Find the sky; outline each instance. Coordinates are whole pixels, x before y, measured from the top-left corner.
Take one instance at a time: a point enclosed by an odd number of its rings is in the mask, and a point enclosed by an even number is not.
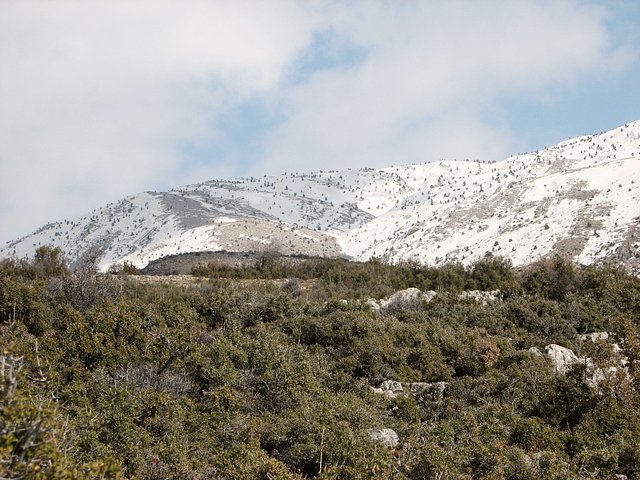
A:
[[[515,153],[537,150],[574,136],[604,131],[640,118],[640,3],[635,0],[395,0],[231,0],[1,0],[0,5],[0,243],[21,237],[50,221],[69,219],[131,194],[220,178],[418,163],[447,159],[501,160]]]

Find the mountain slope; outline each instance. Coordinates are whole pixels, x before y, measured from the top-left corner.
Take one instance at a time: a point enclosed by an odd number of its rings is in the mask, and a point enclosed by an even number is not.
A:
[[[537,152],[517,155],[496,163],[453,161],[375,169],[354,169],[303,174],[292,173],[230,181],[216,180],[183,187],[167,192],[144,192],[107,205],[80,218],[45,225],[36,232],[0,247],[0,256],[30,256],[38,245],[59,245],[75,263],[91,252],[100,251],[100,266],[104,269],[116,262],[128,261],[140,266],[165,255],[192,251],[215,250],[244,251],[274,248],[286,253],[332,256],[343,254],[362,260],[375,256],[391,262],[410,260],[436,265],[449,261],[470,262],[489,253],[511,258],[515,265],[526,264],[545,255],[557,253],[587,265],[610,259],[637,270],[640,262],[640,121],[607,132],[575,138]]]

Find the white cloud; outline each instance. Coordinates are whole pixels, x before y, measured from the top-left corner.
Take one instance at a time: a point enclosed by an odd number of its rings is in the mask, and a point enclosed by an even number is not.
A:
[[[193,180],[193,175],[183,169],[186,159],[181,147],[217,139],[216,123],[238,102],[253,95],[264,95],[277,88],[295,54],[307,45],[313,32],[313,17],[293,1],[261,2],[155,1],[20,1],[3,2],[0,6],[0,142],[0,210],[3,224],[0,240],[12,238],[47,221],[80,214],[107,201],[144,189],[169,186],[183,180]]]
[[[306,83],[284,93],[288,117],[273,136],[267,156],[258,170],[286,170],[288,165],[296,164],[300,170],[355,165],[383,166],[394,161],[403,163],[448,158],[474,158],[501,159],[520,146],[505,121],[501,99],[505,96],[544,96],[549,87],[570,88],[584,76],[605,75],[613,68],[625,68],[630,58],[621,50],[612,50],[604,21],[607,12],[600,7],[574,2],[529,2],[454,1],[450,2],[359,3],[346,15],[343,5],[335,15],[334,27],[348,43],[358,45],[369,53],[358,66],[319,72]]]
[[[586,76],[605,75],[625,69],[635,52],[611,44],[604,8],[578,1],[455,1],[392,2],[278,1],[132,0],[7,0],[0,4],[0,241],[14,238],[50,220],[73,216],[130,193],[235,174],[419,162],[443,158],[502,158],[521,145],[506,119],[503,95],[546,98],[549,87],[570,88]],[[190,156],[188,148],[230,143],[223,125],[232,111],[256,98],[283,122],[271,130],[255,132],[267,145],[251,162],[237,153],[210,161]],[[240,138],[238,152],[253,139]],[[339,61],[356,50],[356,60]]]

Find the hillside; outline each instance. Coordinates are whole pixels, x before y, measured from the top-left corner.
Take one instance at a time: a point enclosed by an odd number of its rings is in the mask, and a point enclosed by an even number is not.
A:
[[[362,261],[375,256],[393,263],[407,259],[434,266],[457,260],[467,264],[490,253],[510,258],[514,265],[524,265],[546,255],[557,253],[581,264],[592,264],[607,260],[622,263],[635,272],[640,268],[640,215],[637,208],[640,198],[640,120],[603,133],[575,138],[536,152],[516,155],[500,162],[450,161],[375,169],[350,169],[342,171],[323,171],[310,174],[289,172],[281,175],[232,180],[213,180],[164,192],[144,192],[105,206],[79,218],[47,224],[29,236],[9,242],[0,248],[0,257],[29,257],[39,245],[61,246],[73,264],[88,254],[99,252],[101,269],[126,261],[140,267],[157,258],[186,252],[223,250],[241,252],[275,249],[282,253],[332,257],[343,255]]]
[[[459,265],[432,267],[323,259],[258,271],[238,264],[230,277],[125,276],[66,270],[58,251],[44,248],[33,261],[0,260],[0,478],[90,480],[309,480],[412,480],[437,479],[520,480],[640,480],[640,278],[611,267],[578,267],[556,258],[516,271],[499,258],[486,258],[465,269]],[[271,276],[284,267],[289,280]]]

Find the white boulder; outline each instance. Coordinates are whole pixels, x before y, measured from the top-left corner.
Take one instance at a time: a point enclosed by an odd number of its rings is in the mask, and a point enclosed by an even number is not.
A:
[[[377,429],[372,431],[370,435],[370,439],[375,443],[380,444],[386,447],[393,448],[397,447],[399,443],[399,438],[396,432],[393,429],[386,428],[382,429]]]
[[[550,344],[545,347],[545,352],[552,362],[556,373],[563,375],[567,373],[571,367],[573,365],[580,362],[580,358],[570,349],[556,344]]]
[[[380,388],[383,390],[390,391],[396,394],[398,393],[402,393],[404,390],[402,385],[400,382],[392,380],[386,380],[381,383]]]
[[[380,311],[381,307],[380,302],[377,300],[373,298],[367,298],[366,303],[370,308],[372,311],[376,312]]]
[[[442,382],[429,383],[421,382],[409,383],[410,394],[415,397],[422,398],[428,397],[432,400],[442,400],[444,397],[444,392],[449,386],[448,382],[440,381]]]
[[[586,383],[592,387],[597,387],[602,381],[614,378],[620,368],[616,366],[611,366],[604,369],[596,366],[591,358],[587,357],[578,356],[570,349],[554,344],[545,346],[545,351],[547,355],[551,360],[554,366],[555,372],[562,375],[566,374],[572,366],[579,363],[586,367]],[[624,365],[624,358],[620,363]]]
[[[396,292],[386,299],[380,301],[380,310],[385,313],[397,310],[417,309],[420,305],[424,298],[422,292],[416,288],[412,287],[407,289]]]
[[[381,383],[379,388],[371,387],[371,391],[376,394],[383,395],[388,398],[395,398],[400,395],[403,395],[404,391],[401,383],[397,381],[391,380],[386,380]]]
[[[485,291],[475,290],[462,291],[458,296],[459,300],[470,300],[474,301],[483,305],[487,305],[489,303],[494,302],[500,299],[500,290]]]
[[[538,357],[543,356],[542,352],[536,347],[535,346],[530,348],[527,351]]]

